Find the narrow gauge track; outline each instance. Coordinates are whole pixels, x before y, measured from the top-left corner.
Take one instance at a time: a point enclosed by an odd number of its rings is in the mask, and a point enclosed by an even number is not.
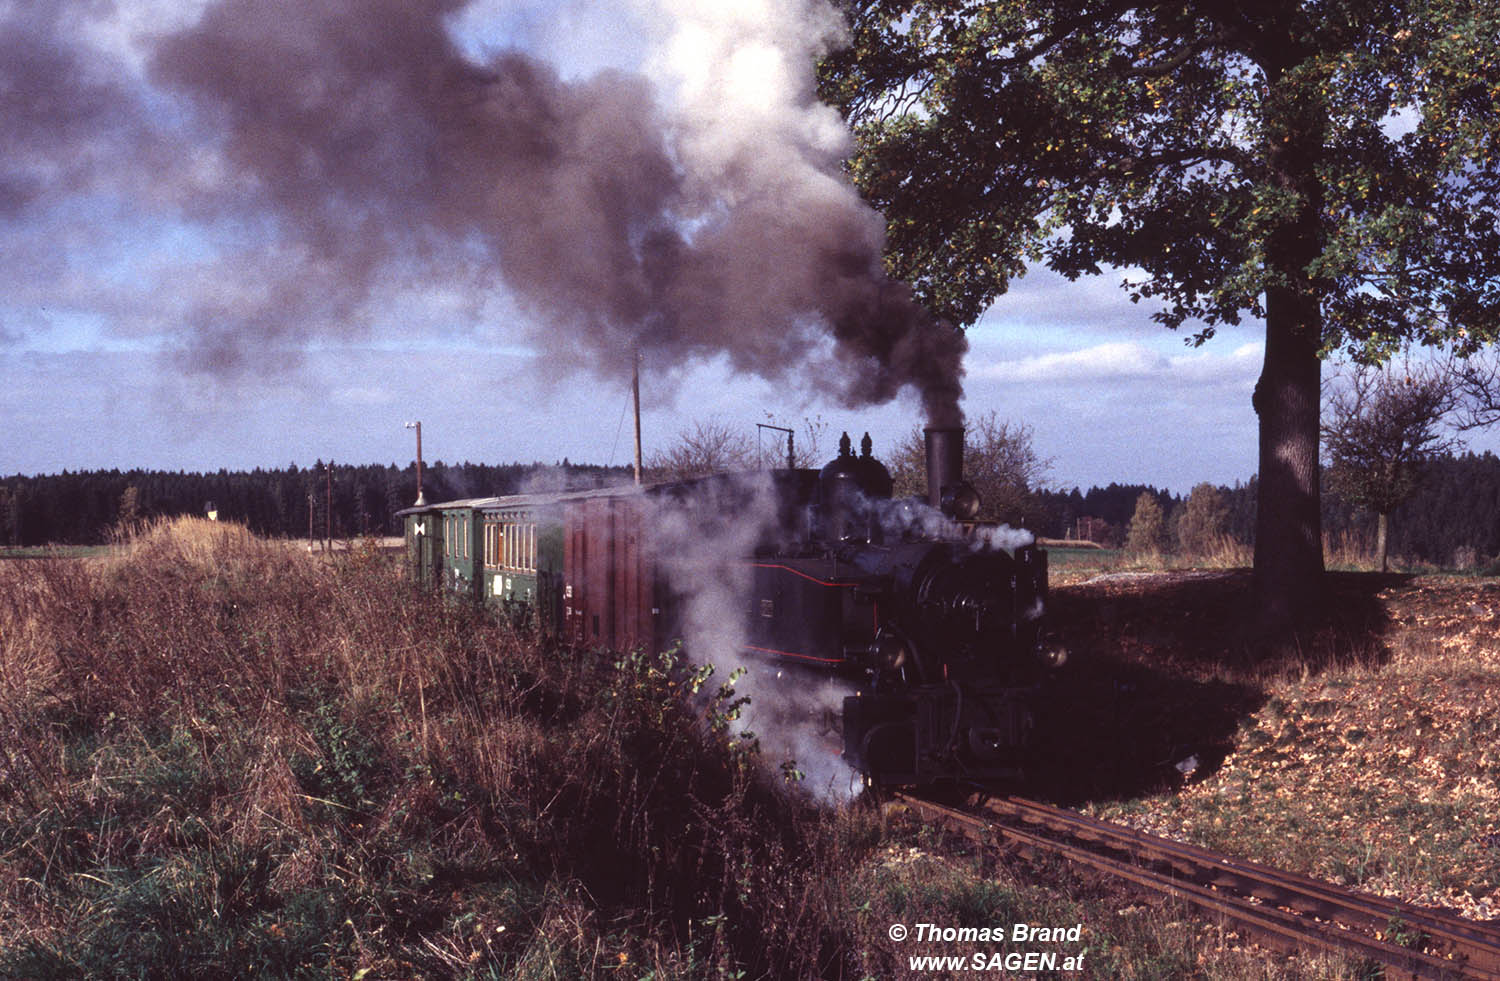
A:
[[[1287,952],[1318,950],[1362,957],[1385,965],[1387,978],[1447,979],[1451,978],[1500,979],[1500,928],[1438,911],[1370,895],[1094,819],[1070,811],[1014,797],[988,799],[979,811],[961,810],[903,793],[894,796],[917,812],[985,845],[998,844],[1026,855],[1052,854],[1193,904],[1233,925],[1267,946]],[[1392,943],[1376,935],[1398,931],[1414,941],[1410,947]]]

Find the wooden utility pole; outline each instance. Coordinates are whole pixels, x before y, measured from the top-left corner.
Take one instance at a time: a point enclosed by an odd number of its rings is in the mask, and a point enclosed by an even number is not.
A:
[[[331,459],[325,466],[326,501],[325,524],[325,551],[331,551],[332,488],[331,482],[332,466]]]
[[[642,482],[642,451],[640,397],[640,353],[637,349],[633,362],[632,392],[634,417],[634,483],[639,486]]]

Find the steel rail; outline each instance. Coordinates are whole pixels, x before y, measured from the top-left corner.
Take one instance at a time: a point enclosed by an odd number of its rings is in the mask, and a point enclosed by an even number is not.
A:
[[[1473,978],[1482,981],[1500,981],[1496,933],[1476,923],[1391,900],[1384,900],[1251,863],[1243,863],[1212,852],[1013,797],[989,802],[989,814],[975,814],[900,793],[903,803],[983,844],[1003,843],[1027,856],[1051,854],[1192,904],[1234,923],[1266,945],[1287,952],[1315,950],[1363,957],[1387,966],[1387,977],[1423,979]],[[1386,929],[1396,920],[1419,931],[1437,950],[1416,950],[1394,944],[1363,931]],[[1047,834],[1026,830],[1016,824],[1035,824]],[[1048,835],[1066,835],[1079,843],[1061,841]]]
[[[1283,908],[1360,929],[1386,932],[1396,925],[1423,935],[1429,948],[1464,962],[1468,968],[1500,977],[1500,931],[1495,925],[1467,920],[1445,912],[1353,890],[1251,861],[1230,858],[1195,845],[1166,839],[1037,802],[1011,797],[990,799],[985,807],[996,814],[1166,866],[1199,884],[1237,892]]]

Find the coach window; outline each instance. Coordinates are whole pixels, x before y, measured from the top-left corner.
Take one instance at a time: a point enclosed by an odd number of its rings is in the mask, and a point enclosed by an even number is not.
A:
[[[525,573],[534,573],[536,565],[536,527],[529,513],[520,512],[506,516],[500,528],[500,566],[508,570]]]

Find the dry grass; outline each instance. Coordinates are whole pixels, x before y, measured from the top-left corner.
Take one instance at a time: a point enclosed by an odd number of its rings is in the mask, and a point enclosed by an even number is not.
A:
[[[1253,547],[1225,534],[1215,538],[1211,546],[1200,555],[1184,557],[1187,565],[1198,568],[1223,569],[1247,568],[1253,565]]]
[[[1061,869],[1029,870],[968,853],[899,815],[868,806],[820,808],[784,786],[742,742],[730,745],[732,692],[670,656],[618,656],[560,648],[406,582],[390,558],[371,546],[324,557],[257,540],[235,526],[185,519],[145,527],[106,558],[0,563],[0,976],[31,978],[241,977],[462,978],[875,978],[913,975],[886,929],[894,921],[980,926],[1006,921],[1086,923],[1091,977],[1282,978],[1349,975],[1350,969],[1271,961],[1168,907],[1154,908]]]
[[[745,754],[731,754],[704,721],[722,706],[681,696],[701,679],[669,659],[619,659],[549,648],[482,613],[413,588],[373,549],[317,560],[227,525],[185,519],[148,527],[105,560],[0,565],[0,976],[241,976],[594,976],[626,964],[670,978],[744,966],[771,974],[817,974],[844,949],[836,918],[816,913],[826,897],[799,863],[818,848],[802,826],[806,806],[778,791]],[[706,939],[701,925],[716,917],[723,926]]]
[[[1097,812],[1147,829],[1377,892],[1482,918],[1500,917],[1500,782],[1500,642],[1500,584],[1471,578],[1386,576],[1339,573],[1329,602],[1364,606],[1357,620],[1314,636],[1296,660],[1268,667],[1224,657],[1221,677],[1238,680],[1239,699],[1224,702],[1213,726],[1177,734],[1164,763],[1199,753],[1205,764],[1184,787],[1169,780],[1096,806]],[[1178,636],[1152,658],[1158,672],[1177,677],[1200,677],[1211,650],[1184,657],[1191,646]],[[1158,611],[1169,609],[1159,594],[1148,605]]]
[[[1326,568],[1333,570],[1356,571],[1369,571],[1377,569],[1373,558],[1373,546],[1362,536],[1347,532],[1343,532],[1337,535],[1323,534],[1323,551]]]

